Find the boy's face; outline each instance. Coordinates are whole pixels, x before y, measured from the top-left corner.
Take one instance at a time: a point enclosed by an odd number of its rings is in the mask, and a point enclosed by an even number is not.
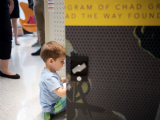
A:
[[[64,64],[65,56],[62,56],[60,57],[55,60],[53,60],[52,69],[54,69],[54,71],[58,71],[62,68]]]

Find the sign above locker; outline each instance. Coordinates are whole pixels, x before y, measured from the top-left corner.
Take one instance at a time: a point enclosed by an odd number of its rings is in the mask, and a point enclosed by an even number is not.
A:
[[[147,25],[160,25],[160,1],[158,0],[134,0],[136,1],[130,0],[65,0],[65,25],[68,26],[128,26]]]

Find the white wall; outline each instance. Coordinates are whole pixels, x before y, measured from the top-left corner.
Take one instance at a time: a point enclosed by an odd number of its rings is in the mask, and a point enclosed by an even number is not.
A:
[[[53,0],[54,2],[54,11],[49,11],[48,8],[48,2],[49,1],[45,0],[45,9],[44,7],[45,11],[45,42],[51,41],[55,41],[59,43],[60,43],[65,46],[65,27],[64,10],[64,0]],[[58,70],[58,74],[62,77],[66,77],[66,66],[65,64],[59,72]]]

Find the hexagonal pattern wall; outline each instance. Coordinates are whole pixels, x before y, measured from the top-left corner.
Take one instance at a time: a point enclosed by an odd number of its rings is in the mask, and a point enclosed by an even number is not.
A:
[[[155,120],[159,104],[160,98],[160,71],[159,50],[160,46],[159,41],[159,27],[148,26],[144,27],[138,26],[139,27],[131,26],[107,26],[103,27],[97,26],[66,26],[66,33],[67,63],[67,76],[70,80],[70,56],[89,56],[89,71],[88,82],[70,82],[72,87],[71,91],[67,91],[67,119],[70,120],[135,120]]]

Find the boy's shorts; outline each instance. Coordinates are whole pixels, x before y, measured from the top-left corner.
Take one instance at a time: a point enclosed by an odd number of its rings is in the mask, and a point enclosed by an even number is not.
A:
[[[59,113],[65,110],[66,108],[66,97],[61,97],[53,106],[53,110],[51,112],[47,112],[50,114],[54,114],[54,115]]]
[[[51,120],[51,115],[54,115],[59,113],[65,110],[66,108],[66,97],[63,97],[59,99],[56,103],[51,106],[53,106],[53,110],[51,112],[45,113],[44,111],[44,120]]]

